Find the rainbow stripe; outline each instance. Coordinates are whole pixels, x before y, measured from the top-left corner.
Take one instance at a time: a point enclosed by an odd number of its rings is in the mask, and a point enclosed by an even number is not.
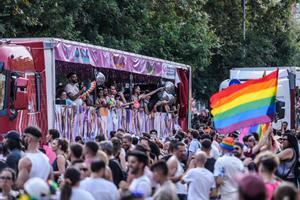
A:
[[[213,95],[210,100],[211,104],[212,111],[211,112],[214,117],[214,125],[218,132],[223,134],[228,133],[247,127],[257,124],[267,123],[272,122],[275,111],[275,102],[277,90],[278,70],[277,70],[264,77],[259,79],[247,81],[244,83],[237,85],[233,85],[229,87],[224,90]]]
[[[239,141],[242,142],[244,141],[242,140],[244,136],[254,133],[258,133],[260,139],[264,136],[268,129],[271,124],[272,123],[266,123],[262,124],[257,124],[250,127],[247,127],[240,130]]]

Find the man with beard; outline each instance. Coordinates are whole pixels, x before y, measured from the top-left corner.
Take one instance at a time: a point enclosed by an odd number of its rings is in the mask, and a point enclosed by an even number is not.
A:
[[[69,81],[70,82],[66,85],[64,89],[70,99],[76,103],[78,105],[82,105],[83,103],[82,99],[80,97],[83,93],[85,91],[85,87],[84,87],[80,89],[79,87],[77,74],[73,72],[72,72],[68,74],[67,77]]]
[[[114,200],[119,199],[119,194],[116,186],[111,182],[105,179],[106,169],[106,165],[104,161],[100,160],[94,160],[91,164],[91,172],[92,172],[90,177],[86,178],[80,182],[80,184],[79,188],[84,190],[90,193],[95,199],[96,200]]]
[[[144,170],[148,163],[148,158],[146,154],[140,151],[136,150],[135,150],[128,153],[128,163],[129,171],[134,177],[128,189],[132,192],[137,192],[142,193],[144,198],[150,197],[152,189],[151,188],[151,182],[147,176],[145,175]]]
[[[186,200],[187,198],[187,188],[185,184],[181,183],[181,180],[184,174],[184,169],[181,162],[182,161],[185,159],[185,153],[186,151],[185,144],[181,142],[177,142],[174,146],[174,149],[172,157],[167,161],[167,166],[168,164],[170,178],[176,185],[177,194],[179,199],[180,200]]]
[[[16,184],[18,188],[23,188],[24,184],[28,179],[36,177],[40,178],[46,181],[47,181],[50,175],[51,171],[51,167],[49,163],[49,160],[46,155],[43,154],[39,149],[39,145],[40,139],[42,136],[41,132],[38,128],[29,126],[25,129],[23,134],[24,136],[24,143],[27,149],[24,156],[19,162],[18,168],[19,172]]]
[[[153,173],[153,177],[154,181],[158,183],[159,185],[160,186],[156,188],[156,191],[153,196],[153,199],[156,200],[166,199],[171,200],[178,200],[178,198],[176,194],[176,188],[175,184],[170,181],[168,177],[168,167],[165,161],[158,161],[151,166],[151,170]]]
[[[132,145],[132,137],[131,135],[127,133],[128,134],[125,134],[122,138],[122,146],[126,153],[135,147]]]
[[[239,142],[235,142],[234,149],[233,154],[234,152],[234,156],[238,158],[242,161],[246,160],[245,159],[245,156],[243,155],[243,151],[244,145],[243,144]]]

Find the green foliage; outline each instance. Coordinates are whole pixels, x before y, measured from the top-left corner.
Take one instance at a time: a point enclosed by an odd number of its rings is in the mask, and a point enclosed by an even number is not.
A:
[[[0,37],[56,37],[90,43],[174,61],[187,64],[193,66],[193,94],[198,99],[207,100],[211,94],[217,91],[220,82],[228,77],[229,69],[233,67],[248,66],[261,66],[270,65],[275,66],[300,65],[300,54],[299,31],[291,22],[291,11],[296,0],[287,0],[283,1],[273,0],[247,0],[246,9],[246,38],[244,42],[242,31],[243,16],[242,0],[79,0],[1,0],[0,5]]]
[[[213,50],[214,56],[207,75],[215,73],[216,77],[208,77],[209,81],[206,93],[211,94],[217,90],[217,84],[213,85],[213,89],[209,91],[211,83],[220,83],[220,81],[228,78],[229,69],[235,67],[247,67],[278,66],[299,66],[300,51],[299,44],[299,31],[295,30],[291,20],[292,9],[296,1],[292,0],[279,1],[277,0],[246,0],[246,41],[243,40],[243,32],[242,28],[243,20],[243,13],[242,0],[219,0],[217,1],[209,0],[205,6],[205,10],[211,19],[210,23],[215,30],[220,42],[220,47]]]

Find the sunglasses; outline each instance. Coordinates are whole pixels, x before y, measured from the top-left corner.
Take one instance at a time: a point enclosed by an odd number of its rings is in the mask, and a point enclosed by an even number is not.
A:
[[[12,180],[12,177],[6,177],[2,176],[4,177],[0,177],[1,180]]]
[[[80,168],[80,171],[84,171],[84,172],[88,171],[88,168]]]

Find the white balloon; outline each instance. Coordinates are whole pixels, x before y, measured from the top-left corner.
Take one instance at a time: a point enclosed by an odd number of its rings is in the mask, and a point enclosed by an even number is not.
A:
[[[165,100],[168,101],[169,100],[168,93],[165,91],[158,93],[158,96],[161,101]]]
[[[97,86],[98,85],[103,85],[105,82],[105,78],[104,74],[100,73],[102,72],[97,72],[96,77]]]
[[[171,81],[167,81],[165,84],[165,88],[167,92],[167,93],[171,94],[175,92],[175,86]]]
[[[169,105],[173,105],[175,102],[175,97],[171,94],[167,94],[168,96]]]

